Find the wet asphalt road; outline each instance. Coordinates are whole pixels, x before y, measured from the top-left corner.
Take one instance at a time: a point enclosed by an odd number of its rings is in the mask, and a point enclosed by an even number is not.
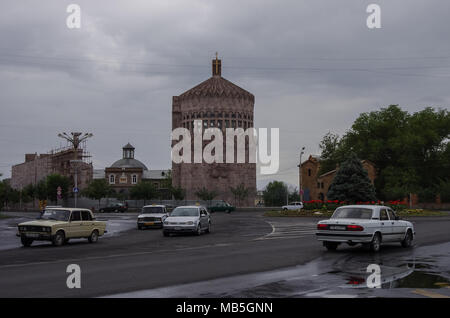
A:
[[[267,218],[258,213],[212,214],[212,233],[199,236],[162,237],[161,230],[138,231],[135,227],[136,214],[108,214],[98,217],[108,219],[109,233],[95,244],[90,244],[85,240],[74,241],[65,246],[56,248],[45,242],[30,248],[19,247],[18,240],[14,235],[14,224],[27,218],[28,214],[12,214],[18,218],[0,219],[0,297],[78,297],[83,296],[180,297],[307,297],[363,296],[428,297],[450,296],[450,245],[445,243],[450,242],[450,217],[418,218],[411,219],[415,224],[418,237],[413,248],[404,249],[395,244],[383,246],[381,253],[374,255],[358,247],[341,246],[336,252],[328,252],[315,240],[314,233],[317,218]],[[381,264],[383,284],[381,289],[362,288],[367,277],[365,270],[368,264]],[[69,264],[78,264],[81,268],[81,289],[68,289],[66,285],[66,269]]]

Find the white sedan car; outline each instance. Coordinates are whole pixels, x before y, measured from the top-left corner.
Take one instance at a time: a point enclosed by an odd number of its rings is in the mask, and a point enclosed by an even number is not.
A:
[[[164,220],[166,219],[168,215],[167,210],[165,205],[147,205],[142,208],[142,214],[138,215],[137,226],[139,230],[151,227],[154,228],[162,228]]]
[[[303,207],[303,203],[301,202],[291,202],[290,204],[283,206],[282,205],[282,210],[301,210]]]
[[[400,242],[403,247],[410,247],[415,235],[415,231],[412,223],[400,219],[391,208],[385,206],[369,205],[350,205],[337,208],[330,219],[318,222],[316,236],[319,241],[323,241],[323,245],[329,250],[335,250],[339,244],[346,243],[352,246],[360,243],[364,245],[369,246],[372,251],[379,252],[381,243],[394,242]]]
[[[165,219],[163,227],[163,232],[164,236],[169,236],[170,234],[181,233],[194,233],[200,236],[203,232],[206,233],[210,233],[210,229],[211,223],[210,215],[206,208],[202,206],[179,206],[172,211],[169,216]]]

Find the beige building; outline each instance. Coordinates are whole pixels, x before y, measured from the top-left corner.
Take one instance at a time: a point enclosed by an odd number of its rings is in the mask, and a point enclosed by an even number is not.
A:
[[[80,160],[82,161],[77,163],[78,167],[78,186],[81,190],[85,188],[92,179],[93,168],[91,163],[84,160],[89,156],[84,150],[80,148],[75,159],[75,149],[67,147],[53,151],[46,154],[25,154],[25,162],[23,163],[12,166],[11,179],[11,186],[15,189],[21,189],[30,184],[36,185],[40,181],[44,179],[51,174],[59,174],[69,178],[74,185],[74,175],[75,169],[73,160]]]
[[[316,200],[327,200],[327,193],[337,171],[337,168],[319,175],[320,167],[320,157],[318,156],[310,155],[308,159],[302,163],[299,172],[301,175],[301,182],[304,194],[303,195],[303,201]],[[376,177],[376,169],[374,164],[367,160],[362,160],[361,162],[365,170],[367,170],[369,178],[373,183]]]
[[[106,178],[109,184],[116,192],[128,195],[131,188],[142,181],[152,182],[155,187],[159,190],[161,194],[167,196],[168,188],[165,181],[169,172],[168,170],[149,170],[145,164],[135,158],[135,148],[129,143],[122,148],[122,159],[117,160],[109,167],[105,168],[103,176],[96,170],[96,178]]]
[[[183,127],[189,129],[192,135],[195,120],[202,120],[202,128],[220,128],[224,133],[226,128],[241,128],[245,129],[253,127],[254,109],[254,95],[227,80],[221,76],[221,60],[216,58],[212,63],[212,77],[180,95],[173,97],[172,106],[172,129]],[[244,206],[253,206],[255,202],[256,188],[256,164],[248,163],[248,157],[245,163],[219,163],[209,164],[204,162],[200,163],[183,163],[178,164],[172,163],[173,186],[184,189],[188,200],[197,200],[196,192],[203,187],[218,193],[215,199],[233,202],[234,198],[229,187],[235,187],[242,183],[249,189],[249,196],[240,202]],[[226,159],[225,146],[223,154]],[[203,142],[203,150],[207,143]],[[193,154],[190,160],[193,162]]]

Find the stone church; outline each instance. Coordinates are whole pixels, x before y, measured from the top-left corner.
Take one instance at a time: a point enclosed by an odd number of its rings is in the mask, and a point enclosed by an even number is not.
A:
[[[216,127],[222,130],[225,138],[225,128],[241,128],[245,129],[253,127],[254,109],[254,95],[227,80],[221,76],[221,60],[216,57],[212,62],[212,77],[178,96],[173,96],[172,107],[172,129],[183,127],[189,129],[192,133],[194,126],[194,120],[202,120],[203,129]],[[185,190],[185,200],[199,200],[195,192],[204,187],[218,195],[213,200],[224,200],[232,204],[237,204],[235,196],[231,192],[231,187],[235,188],[241,184],[248,190],[248,196],[239,202],[241,206],[254,206],[256,191],[256,163],[248,163],[248,155],[247,153],[245,163],[217,163],[209,164],[204,162],[200,163],[172,163],[172,184]],[[192,151],[194,141],[192,137]],[[224,159],[226,157],[224,145]],[[248,151],[248,140],[246,146]],[[205,141],[202,146],[205,147]]]

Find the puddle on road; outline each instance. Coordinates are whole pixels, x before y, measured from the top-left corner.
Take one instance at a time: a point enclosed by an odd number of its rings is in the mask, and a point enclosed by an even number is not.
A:
[[[407,249],[386,246],[381,253],[375,254],[368,252],[363,252],[354,248],[326,254],[321,258],[304,265],[272,271],[229,277],[207,281],[134,292],[109,296],[113,297],[245,297],[351,297],[418,297],[419,295],[410,292],[416,289],[440,289],[440,293],[450,295],[450,243],[438,245]],[[366,271],[369,264],[376,264],[381,267],[380,288],[367,288],[367,281],[371,273]]]

